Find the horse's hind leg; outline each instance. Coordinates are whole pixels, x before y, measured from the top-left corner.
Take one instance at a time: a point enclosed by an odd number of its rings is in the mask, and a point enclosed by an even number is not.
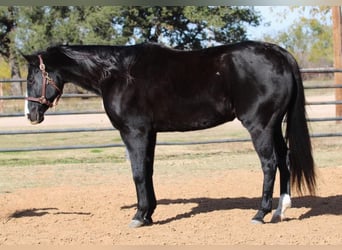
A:
[[[156,132],[149,132],[138,129],[132,129],[126,132],[121,131],[121,136],[128,150],[132,168],[133,178],[135,183],[138,203],[137,206],[137,211],[129,226],[132,227],[138,227],[151,224],[152,222],[152,215],[156,207],[156,201],[153,184],[153,170],[154,154],[156,142]]]
[[[271,222],[277,222],[281,221],[285,219],[285,213],[286,209],[291,207],[290,186],[290,176],[289,163],[287,160],[287,154],[288,150],[281,131],[281,124],[275,129],[275,148],[276,150],[278,167],[280,172],[280,194],[279,203],[277,208],[274,214],[273,214]]]
[[[272,126],[261,128],[261,126],[255,126],[255,123],[252,129],[247,128],[250,132],[255,149],[260,159],[264,176],[263,184],[262,199],[261,205],[256,215],[252,218],[252,223],[264,223],[264,216],[272,211],[272,203],[274,183],[276,174],[276,157],[273,136],[273,130]]]

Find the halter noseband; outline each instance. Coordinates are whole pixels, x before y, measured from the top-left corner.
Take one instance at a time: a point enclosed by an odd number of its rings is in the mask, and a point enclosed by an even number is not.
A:
[[[53,79],[49,77],[48,72],[45,71],[45,65],[41,56],[42,55],[38,55],[38,56],[40,63],[39,68],[42,74],[43,81],[42,82],[42,92],[41,97],[38,98],[34,97],[26,97],[25,99],[29,101],[37,102],[41,104],[47,105],[48,107],[52,107],[58,104],[58,102],[62,94],[62,91],[58,87]],[[47,85],[50,85],[55,88],[58,92],[59,93],[54,102],[50,102],[50,101],[46,99],[46,91]]]

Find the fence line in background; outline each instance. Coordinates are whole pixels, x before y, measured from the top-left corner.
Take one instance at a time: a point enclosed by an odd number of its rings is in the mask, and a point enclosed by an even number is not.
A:
[[[0,152],[16,152],[35,151],[58,150],[81,149],[99,148],[120,147],[125,145],[121,143],[116,143],[112,144],[92,145],[68,145],[64,146],[42,147],[37,146],[33,147],[9,148],[0,149]],[[0,135],[23,135],[27,134],[62,133],[92,132],[109,131],[116,130],[112,127],[105,128],[80,128],[58,129],[32,130],[22,130],[0,131]],[[238,138],[234,139],[211,140],[203,141],[181,142],[157,142],[157,145],[171,146],[174,145],[193,145],[206,144],[221,143],[244,142],[252,141],[249,138]],[[329,73],[342,72],[342,69],[326,68],[316,68],[314,69],[301,69],[301,73],[305,74],[318,73]],[[45,115],[69,115],[92,114],[104,114],[104,111],[67,111],[63,112],[58,112],[48,113]],[[309,86],[305,86],[304,89],[323,89],[342,88],[342,84],[331,84],[327,85],[319,84]],[[307,118],[308,122],[340,121],[342,121],[342,117],[325,117],[321,118]],[[99,98],[97,95],[91,94],[64,94],[62,98]],[[307,105],[342,105],[342,100],[337,100],[335,101],[327,101],[307,102]],[[311,134],[311,137],[315,138],[328,137],[341,137],[342,133],[332,133],[329,132],[325,133]],[[0,100],[6,101],[9,100],[24,100],[25,96],[0,96]],[[19,117],[25,115],[22,113],[11,113],[7,114],[0,114],[0,117]],[[10,79],[8,80],[0,80],[0,83],[27,82],[23,79],[16,80]]]
[[[65,115],[98,114],[103,114],[106,112],[102,111],[95,110],[93,111],[62,111],[50,113],[45,114],[47,115]],[[321,89],[338,88],[342,88],[342,84],[332,84],[328,85],[321,85],[305,86],[304,89]],[[99,96],[92,94],[65,94],[64,93],[63,98],[100,98]],[[342,101],[340,100],[334,101],[322,101],[308,102],[305,104],[310,105],[342,105]],[[0,100],[16,100],[20,99],[24,100],[25,96],[5,96],[1,97],[0,95]],[[22,113],[2,113],[4,114],[0,114],[0,118],[3,117],[19,117],[25,115]],[[342,117],[337,117],[335,118],[327,118],[325,121],[330,121],[334,119],[336,119],[336,121],[341,121]],[[316,119],[314,118],[309,121],[315,121]],[[322,119],[318,120],[320,121],[324,121],[324,118]]]

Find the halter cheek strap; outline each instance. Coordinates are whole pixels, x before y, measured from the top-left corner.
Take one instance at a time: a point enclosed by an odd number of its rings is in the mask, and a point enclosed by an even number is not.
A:
[[[38,55],[39,61],[40,63],[39,68],[42,74],[43,81],[42,82],[42,92],[41,97],[29,97],[25,98],[26,100],[40,103],[41,104],[47,105],[48,107],[52,107],[57,105],[60,98],[62,94],[62,92],[53,79],[49,77],[48,72],[47,73],[45,69],[45,65],[41,56],[42,55]],[[57,90],[58,94],[58,95],[54,101],[55,102],[50,102],[46,97],[46,91],[47,85],[49,85],[53,87]]]

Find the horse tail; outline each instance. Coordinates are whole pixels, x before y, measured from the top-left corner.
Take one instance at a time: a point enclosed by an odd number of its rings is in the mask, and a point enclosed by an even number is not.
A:
[[[306,187],[311,195],[315,195],[316,180],[315,169],[309,132],[306,119],[305,100],[303,84],[298,65],[294,58],[291,55],[289,59],[291,64],[294,83],[294,86],[290,103],[287,113],[287,124],[285,138],[289,146],[289,156],[292,185],[296,188],[300,195]]]

